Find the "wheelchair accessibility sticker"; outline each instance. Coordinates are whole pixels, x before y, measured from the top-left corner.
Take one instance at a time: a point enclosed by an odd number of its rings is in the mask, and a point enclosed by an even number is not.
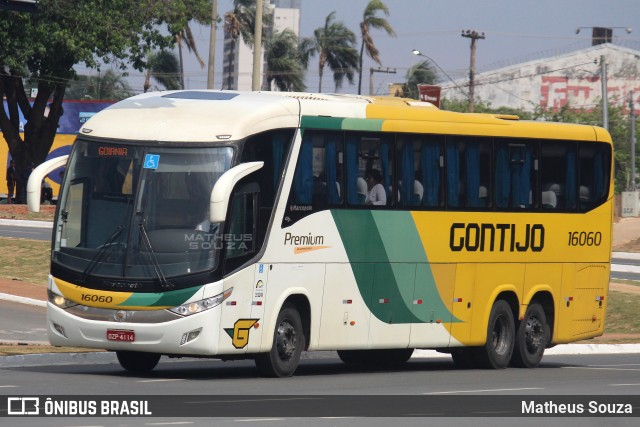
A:
[[[148,169],[157,169],[159,164],[160,155],[150,154],[146,154],[144,161],[143,168]]]

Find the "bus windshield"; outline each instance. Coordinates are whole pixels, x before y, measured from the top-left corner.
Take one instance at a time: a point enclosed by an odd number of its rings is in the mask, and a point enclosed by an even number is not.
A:
[[[52,262],[81,274],[85,282],[88,277],[148,279],[167,284],[167,278],[215,270],[218,252],[221,246],[218,238],[218,224],[209,224],[209,202],[212,188],[221,175],[230,168],[234,150],[231,146],[198,148],[112,144],[100,143],[78,139],[67,167],[56,223]]]

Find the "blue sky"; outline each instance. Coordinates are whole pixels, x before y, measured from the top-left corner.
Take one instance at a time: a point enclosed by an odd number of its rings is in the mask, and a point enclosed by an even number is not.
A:
[[[485,33],[486,39],[478,41],[476,64],[478,72],[587,47],[590,43],[591,29],[586,28],[576,35],[576,27],[630,27],[634,30],[629,35],[624,28],[614,28],[614,39],[628,47],[640,50],[640,0],[384,0],[390,10],[389,21],[398,35],[395,39],[382,32],[374,31],[374,40],[381,53],[383,67],[396,68],[397,74],[374,74],[374,88],[380,93],[386,90],[386,84],[395,81],[403,81],[407,70],[421,59],[410,53],[414,49],[418,49],[433,59],[452,77],[464,77],[469,65],[470,39],[461,37],[461,30],[472,29]],[[342,21],[359,37],[359,23],[368,0],[302,0],[301,21],[301,36],[312,36],[314,29],[324,25],[324,19],[331,11],[336,11],[337,19]],[[201,70],[194,60],[188,57],[186,69],[186,83],[188,88],[206,88],[206,68]],[[219,25],[216,52],[215,88],[220,88],[222,80],[222,26]],[[196,27],[195,32],[198,48],[203,58],[208,57],[209,27]],[[306,81],[309,91],[317,90],[318,82],[317,61],[310,63]],[[368,92],[368,71],[370,66],[378,66],[367,57],[364,63],[363,92]],[[219,14],[222,15],[232,7],[232,0],[219,0]],[[326,70],[322,88],[333,90],[332,76]],[[340,92],[355,93],[358,87],[345,84]]]

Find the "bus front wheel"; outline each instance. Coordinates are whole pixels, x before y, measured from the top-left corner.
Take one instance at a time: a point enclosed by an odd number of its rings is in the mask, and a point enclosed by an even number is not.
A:
[[[283,307],[278,316],[271,350],[267,353],[260,353],[255,356],[255,362],[258,369],[263,376],[272,377],[288,377],[292,376],[298,365],[301,353],[305,346],[305,338],[302,323],[299,312],[294,306],[288,304]]]
[[[117,358],[121,366],[127,371],[139,373],[149,372],[153,370],[159,362],[161,355],[156,353],[151,353],[131,351],[116,351]]]
[[[537,303],[532,303],[528,307],[525,313],[524,318],[520,323],[516,336],[514,352],[511,360],[511,364],[517,367],[534,368],[539,364],[543,356],[550,335],[545,313],[541,305]]]
[[[475,360],[479,367],[490,369],[503,369],[507,367],[511,359],[513,353],[515,337],[515,325],[512,311],[508,303],[503,300],[499,300],[494,303],[491,312],[487,332],[487,341],[485,345],[475,349],[477,356]]]

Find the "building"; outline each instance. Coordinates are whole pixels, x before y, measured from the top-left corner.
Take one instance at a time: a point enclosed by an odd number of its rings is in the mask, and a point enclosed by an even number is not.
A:
[[[241,35],[238,39],[233,39],[226,32],[224,36],[223,65],[223,89],[246,90],[252,90],[253,50],[242,41]],[[265,9],[264,14],[268,13],[273,14],[273,26],[269,31],[281,31],[287,28],[292,29],[296,35],[300,35],[300,8],[301,0],[264,0]],[[264,59],[260,66],[262,76],[264,68]]]
[[[556,111],[565,106],[576,109],[592,109],[600,104],[602,97],[602,75],[601,58],[604,58],[607,68],[607,88],[609,102],[614,105],[621,105],[628,101],[629,92],[635,92],[635,110],[640,112],[640,51],[609,43],[603,43],[579,50],[549,58],[539,59],[494,70],[476,74],[475,101],[488,103],[495,108],[504,106],[529,111],[540,109]],[[464,99],[464,94],[450,83],[443,85],[443,96],[449,99]],[[462,79],[455,83],[468,92],[469,81]]]

